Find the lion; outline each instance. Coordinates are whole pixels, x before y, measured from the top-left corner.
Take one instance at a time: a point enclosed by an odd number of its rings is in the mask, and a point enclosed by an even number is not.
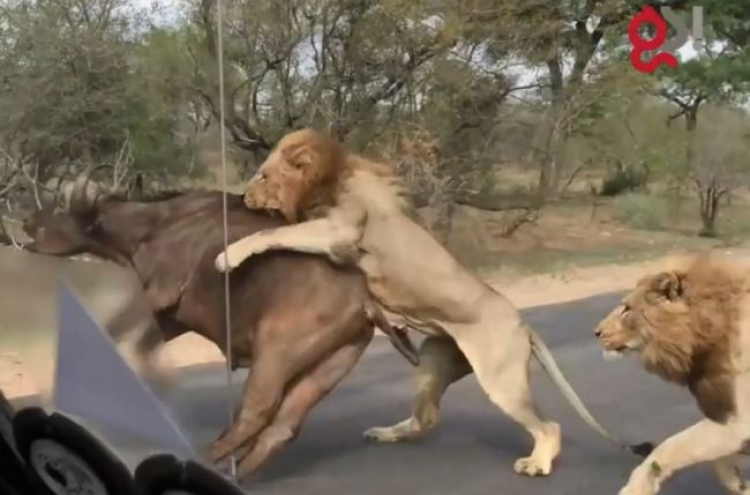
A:
[[[371,428],[364,433],[366,437],[387,443],[422,437],[438,424],[441,398],[449,385],[473,371],[482,387],[493,403],[527,430],[534,442],[532,452],[514,462],[514,472],[530,476],[549,475],[561,449],[560,424],[540,418],[531,396],[529,378],[529,359],[533,354],[584,420],[606,438],[638,453],[640,447],[623,444],[600,426],[583,405],[560,371],[543,341],[522,323],[519,313],[509,300],[465,268],[430,234],[413,219],[401,183],[390,165],[370,160],[347,150],[328,136],[311,129],[303,129],[284,136],[248,183],[244,202],[249,208],[274,209],[282,212],[292,225],[266,230],[233,243],[214,260],[219,271],[231,270],[247,258],[274,249],[285,249],[324,255],[336,263],[355,264],[365,273],[369,290],[395,326],[417,330],[428,336],[421,346],[417,376],[418,391],[412,416],[392,426]]]
[[[665,440],[634,470],[620,495],[654,495],[664,481],[677,471],[698,463],[710,462],[721,484],[732,494],[750,495],[750,490],[736,468],[737,457],[750,435],[750,272],[737,263],[712,255],[699,255],[683,260],[677,268],[644,277],[596,327],[595,334],[605,352],[614,356],[629,353],[638,353],[646,370],[670,382],[688,388],[705,419]]]

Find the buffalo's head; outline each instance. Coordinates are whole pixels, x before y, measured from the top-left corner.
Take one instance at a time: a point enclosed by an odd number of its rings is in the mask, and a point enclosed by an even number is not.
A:
[[[94,254],[101,250],[96,249],[97,241],[94,234],[98,222],[99,212],[98,204],[102,192],[99,188],[95,189],[96,193],[92,195],[88,183],[92,175],[105,166],[98,166],[91,169],[83,174],[76,180],[71,193],[67,211],[57,211],[50,209],[37,210],[23,220],[23,230],[33,241],[24,247],[36,253],[60,256],[67,256],[87,252]]]

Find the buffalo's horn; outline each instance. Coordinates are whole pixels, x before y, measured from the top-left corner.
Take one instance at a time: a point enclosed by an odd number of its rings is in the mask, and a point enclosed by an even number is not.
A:
[[[98,166],[92,167],[80,175],[75,182],[70,197],[70,209],[74,212],[82,212],[87,210],[93,206],[96,198],[93,198],[90,202],[87,196],[87,189],[88,183],[92,175],[99,170],[102,169],[111,167],[111,165],[100,165]]]

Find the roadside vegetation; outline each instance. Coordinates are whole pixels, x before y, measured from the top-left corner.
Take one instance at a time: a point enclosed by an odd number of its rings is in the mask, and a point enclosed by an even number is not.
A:
[[[482,0],[471,2],[442,2],[434,0],[234,0],[227,3],[225,34],[226,122],[219,122],[215,1],[185,0],[147,4],[130,0],[6,0],[0,7],[0,202],[5,237],[19,237],[16,220],[26,209],[65,205],[72,182],[86,167],[103,166],[95,177],[104,188],[131,190],[220,185],[218,130],[223,123],[229,139],[232,190],[238,190],[284,133],[306,125],[327,129],[355,149],[396,162],[428,228],[464,261],[480,267],[508,263],[543,271],[562,264],[614,261],[690,246],[739,245],[750,235],[750,158],[750,118],[746,106],[750,82],[750,4],[742,0],[703,0],[706,42],[676,69],[664,67],[649,75],[637,73],[629,64],[626,25],[643,2],[632,0]],[[688,16],[694,1],[661,0],[650,4],[667,5]]]

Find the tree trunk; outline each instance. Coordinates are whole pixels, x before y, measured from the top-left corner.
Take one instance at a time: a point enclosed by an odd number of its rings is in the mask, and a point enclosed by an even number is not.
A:
[[[697,126],[697,116],[698,108],[694,107],[686,111],[685,115],[686,123],[686,129],[688,133],[688,137],[686,153],[686,164],[692,169],[695,152],[694,154],[695,139],[696,141],[695,133]]]
[[[547,60],[547,64],[550,78],[551,104],[549,119],[550,126],[541,150],[542,156],[538,162],[540,166],[540,173],[538,183],[536,206],[540,207],[556,193],[558,187],[564,159],[563,153],[565,140],[564,117],[567,98],[560,58],[554,57]]]
[[[565,137],[561,127],[559,118],[557,118],[550,132],[544,151],[544,155],[541,160],[537,194],[537,206],[542,206],[548,200],[554,198],[558,191],[561,173],[564,166],[564,153]]]
[[[702,223],[702,227],[698,235],[701,237],[706,237],[713,238],[717,237],[715,223],[719,210],[720,199],[724,192],[718,190],[714,180],[704,191],[699,191],[700,203],[700,212]]]

